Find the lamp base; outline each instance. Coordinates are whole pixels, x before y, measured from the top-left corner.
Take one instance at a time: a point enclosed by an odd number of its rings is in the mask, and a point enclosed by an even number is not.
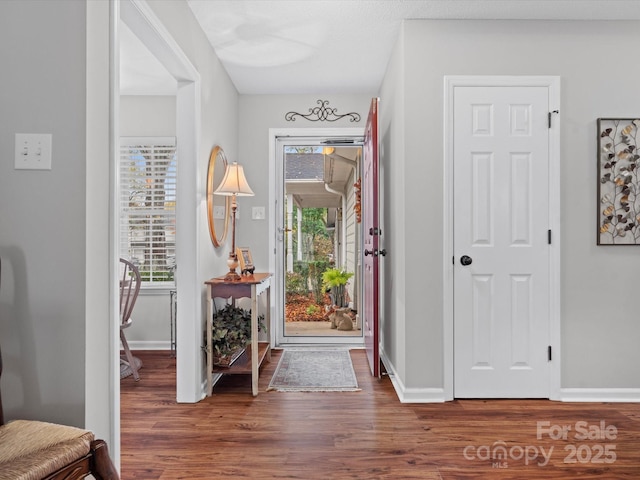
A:
[[[230,252],[229,258],[227,260],[227,264],[229,268],[229,272],[225,275],[225,281],[238,281],[242,278],[237,272],[236,274],[236,269],[239,263],[237,256],[234,252]]]
[[[225,281],[238,281],[242,279],[242,277],[234,271],[231,271],[227,273],[224,278]]]

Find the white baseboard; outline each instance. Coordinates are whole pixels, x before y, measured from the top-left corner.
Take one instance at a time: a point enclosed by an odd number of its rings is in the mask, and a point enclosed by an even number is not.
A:
[[[564,402],[619,402],[640,403],[640,388],[562,388],[560,391],[560,400]]]
[[[132,351],[135,350],[171,350],[171,341],[128,341],[129,347]]]
[[[563,402],[617,402],[640,403],[640,388],[562,388],[560,391],[560,396],[559,400]],[[407,388],[403,383],[397,373],[393,364],[386,355],[382,348],[380,351],[380,357],[386,369],[391,380],[397,395],[401,403],[437,403],[446,401],[443,388]]]
[[[444,388],[407,388],[400,379],[393,364],[386,355],[382,348],[380,350],[380,357],[383,364],[393,385],[397,395],[401,403],[441,403],[445,402]]]

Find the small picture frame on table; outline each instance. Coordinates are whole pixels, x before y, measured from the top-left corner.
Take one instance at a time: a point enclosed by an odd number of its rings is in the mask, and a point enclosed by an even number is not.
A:
[[[241,272],[241,274],[246,275],[252,275],[255,270],[253,263],[252,256],[249,247],[236,247],[236,254],[238,258]]]

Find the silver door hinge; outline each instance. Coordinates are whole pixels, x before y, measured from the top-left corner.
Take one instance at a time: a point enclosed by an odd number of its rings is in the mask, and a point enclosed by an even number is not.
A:
[[[548,230],[548,244],[551,245],[552,241],[552,235],[551,230]]]
[[[548,361],[552,361],[552,347],[550,346],[548,346]]]

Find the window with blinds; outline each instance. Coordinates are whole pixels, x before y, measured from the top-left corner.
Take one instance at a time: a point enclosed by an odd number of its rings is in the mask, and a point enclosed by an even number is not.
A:
[[[120,165],[120,187],[121,219],[120,230],[121,256],[130,260],[138,267],[142,277],[143,287],[174,287],[176,220],[176,142],[174,137],[152,137],[148,138],[122,137],[121,142]]]

